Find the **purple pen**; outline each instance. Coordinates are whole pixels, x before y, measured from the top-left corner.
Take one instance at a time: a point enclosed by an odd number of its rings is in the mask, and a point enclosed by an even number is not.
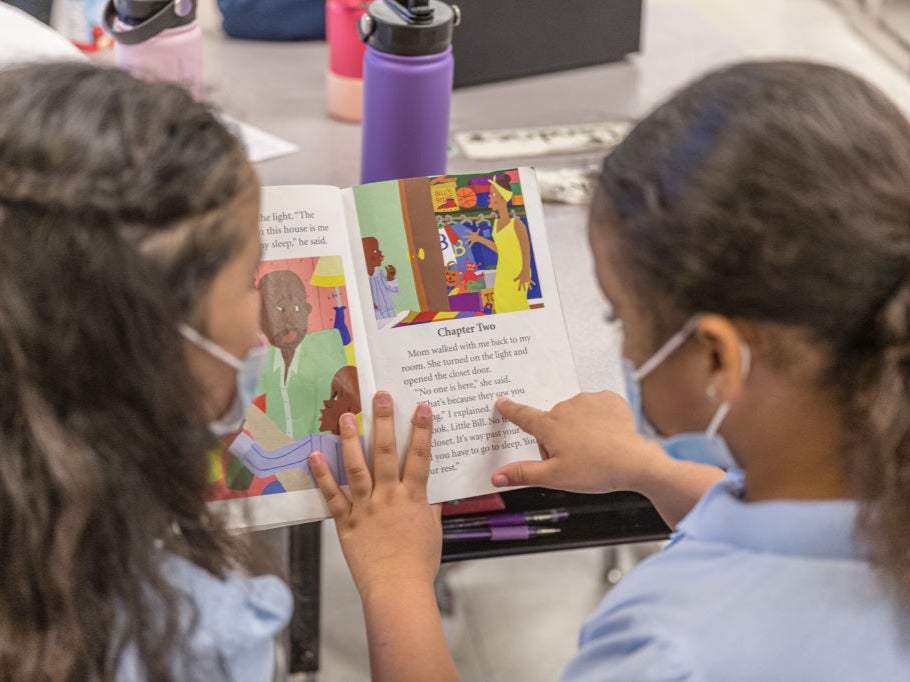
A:
[[[524,540],[544,535],[550,535],[560,533],[560,528],[542,527],[532,527],[525,525],[494,527],[482,530],[478,529],[455,530],[443,531],[443,541],[486,539],[491,541]]]
[[[518,526],[536,522],[557,522],[568,518],[570,512],[562,508],[535,511],[519,512],[509,512],[466,518],[459,518],[442,521],[443,530],[451,530],[471,528]]]

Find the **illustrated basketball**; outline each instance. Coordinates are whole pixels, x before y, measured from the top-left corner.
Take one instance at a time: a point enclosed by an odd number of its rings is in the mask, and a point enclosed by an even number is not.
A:
[[[459,206],[463,208],[471,208],[477,205],[477,199],[475,191],[469,187],[462,187],[457,190],[457,198]]]

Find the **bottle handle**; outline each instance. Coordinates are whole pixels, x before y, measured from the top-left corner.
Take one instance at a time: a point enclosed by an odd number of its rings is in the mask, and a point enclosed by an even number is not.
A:
[[[368,13],[364,13],[359,19],[357,24],[358,32],[361,41],[365,43],[367,42],[376,29],[376,23],[372,16]]]
[[[115,22],[117,15],[113,0],[109,0],[104,9],[103,19],[106,29],[118,43],[125,45],[136,45],[153,37],[164,30],[189,24],[196,19],[196,3],[192,0],[172,0],[157,13],[138,25],[127,30],[120,30],[115,27]]]

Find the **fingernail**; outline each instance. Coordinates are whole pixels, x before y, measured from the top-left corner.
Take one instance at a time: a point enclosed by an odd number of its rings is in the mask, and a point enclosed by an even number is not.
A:
[[[496,404],[501,404],[509,401],[509,398],[504,395],[501,395],[496,398]]]
[[[311,466],[314,464],[321,466],[325,464],[325,460],[322,454],[317,451],[311,453],[309,458]]]
[[[416,414],[419,416],[426,417],[431,416],[432,412],[430,406],[424,403],[422,403],[417,406],[416,410]]]
[[[357,419],[355,415],[351,413],[344,413],[340,419],[342,425],[348,428],[357,428]]]
[[[495,474],[492,479],[493,486],[500,487],[508,486],[509,482],[507,476],[503,474]]]
[[[376,393],[375,399],[378,405],[384,406],[388,406],[392,404],[392,397],[388,392],[384,391],[380,391]]]

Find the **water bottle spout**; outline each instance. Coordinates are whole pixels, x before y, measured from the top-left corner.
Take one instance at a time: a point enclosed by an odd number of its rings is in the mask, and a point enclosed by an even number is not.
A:
[[[434,15],[434,10],[430,4],[430,0],[386,0],[387,4],[397,13],[410,23],[424,24],[432,22]]]

